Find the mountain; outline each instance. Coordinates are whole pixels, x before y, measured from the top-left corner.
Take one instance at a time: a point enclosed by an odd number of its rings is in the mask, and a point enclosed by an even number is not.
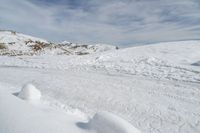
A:
[[[30,36],[15,32],[16,31],[0,31],[0,55],[10,55],[14,56],[19,55],[17,56],[24,55],[40,55],[45,54],[60,55],[64,54],[69,55],[84,55],[93,53],[97,52],[101,52],[110,50],[114,50],[119,49],[115,46],[108,45],[102,44],[94,44],[96,45],[81,44],[73,43],[65,41],[61,43],[53,43],[46,40]]]
[[[58,55],[57,48],[47,49],[46,47],[33,54],[36,56],[23,56],[26,50],[29,53],[33,52],[31,45],[36,45],[35,42],[39,41],[45,44],[50,42],[40,39],[30,39],[34,41],[29,44],[20,43],[19,36],[23,36],[18,33],[7,32],[11,38],[4,41],[5,45],[2,45],[2,51],[6,49],[18,51],[21,47],[23,52],[20,56],[0,56],[0,132],[5,133],[22,133],[33,132],[64,133],[68,132],[79,133],[178,133],[199,133],[200,129],[199,123],[200,117],[199,111],[200,105],[200,41],[181,41],[160,43],[119,49],[115,50],[117,48],[98,45],[90,46],[97,50],[89,49],[90,45],[74,44],[66,41],[59,44],[52,44],[72,51],[71,54],[64,54]],[[89,54],[82,56],[78,55],[74,52],[84,48]],[[9,44],[12,39],[19,42],[15,44]],[[15,36],[16,40],[12,37]]]

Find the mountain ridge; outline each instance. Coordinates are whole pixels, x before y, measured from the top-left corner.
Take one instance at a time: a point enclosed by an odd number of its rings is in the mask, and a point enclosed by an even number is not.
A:
[[[102,52],[110,50],[114,50],[118,49],[118,47],[110,45],[104,44],[93,44],[95,45],[83,44],[73,43],[65,41],[61,43],[54,43],[40,38],[34,37],[20,33],[13,31],[0,30],[0,55],[10,55],[14,56],[27,55],[40,55],[44,54],[63,55],[61,54],[70,55],[84,55],[93,53],[98,52]]]

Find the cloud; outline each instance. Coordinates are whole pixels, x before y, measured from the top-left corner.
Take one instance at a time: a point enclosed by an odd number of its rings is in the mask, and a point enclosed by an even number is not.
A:
[[[98,42],[125,45],[139,43],[143,43],[178,40],[195,39],[200,39],[199,35],[200,33],[200,2],[197,0],[123,0],[79,0],[14,0],[16,1],[8,0],[0,0],[0,28],[17,30],[24,33],[49,39],[53,41],[66,40],[77,42],[96,43]]]

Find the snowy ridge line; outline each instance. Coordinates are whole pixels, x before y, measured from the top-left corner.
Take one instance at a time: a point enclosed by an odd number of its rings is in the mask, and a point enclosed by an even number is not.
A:
[[[0,56],[25,56],[44,55],[85,55],[93,53],[97,53],[111,50],[115,50],[119,48],[118,47],[110,45],[104,44],[96,44],[92,45],[86,44],[80,44],[67,42],[65,41],[61,43],[54,43],[47,41],[46,40],[30,36],[15,32],[16,31],[0,31]]]

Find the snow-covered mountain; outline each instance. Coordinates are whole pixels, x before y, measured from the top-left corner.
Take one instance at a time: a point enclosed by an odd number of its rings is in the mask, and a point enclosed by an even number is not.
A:
[[[127,48],[116,50],[110,50],[114,47],[104,47],[100,50],[98,45],[96,50],[91,50],[88,45],[72,44],[66,41],[55,45],[59,45],[73,51],[84,48],[91,53],[84,56],[79,56],[75,54],[70,55],[64,54],[58,56],[57,54],[49,54],[45,48],[45,54],[38,56],[12,56],[0,56],[0,133],[21,133],[34,132],[41,133],[46,132],[53,133],[57,132],[62,133],[68,132],[79,133],[182,133],[199,133],[200,129],[200,113],[199,115],[200,106],[200,41],[190,41],[168,42]],[[6,43],[6,47],[12,46],[15,50],[24,46],[24,44],[15,49],[14,45]],[[40,40],[42,42],[49,43],[44,40]],[[19,42],[19,39],[14,40]],[[25,49],[30,47],[25,46]]]
[[[15,32],[16,31],[0,31],[0,55],[13,55],[11,56],[20,55],[36,55],[47,54],[60,55],[64,54],[69,55],[84,55],[96,52],[101,52],[110,50],[114,50],[118,49],[118,47],[110,45],[100,44],[91,45],[85,44],[81,44],[73,43],[65,41],[61,43],[55,43],[49,42],[46,40],[30,36]]]

